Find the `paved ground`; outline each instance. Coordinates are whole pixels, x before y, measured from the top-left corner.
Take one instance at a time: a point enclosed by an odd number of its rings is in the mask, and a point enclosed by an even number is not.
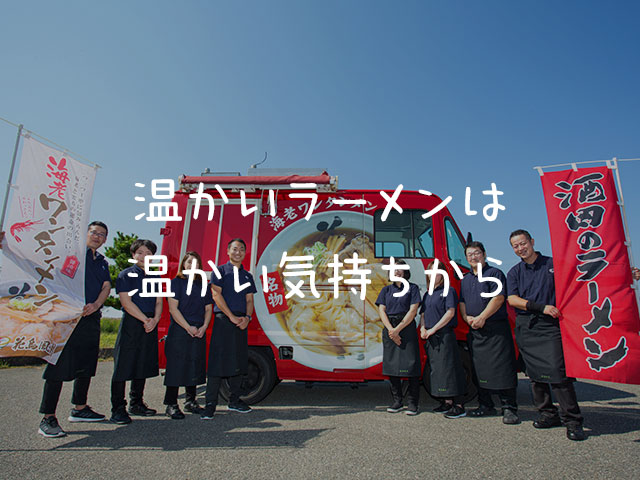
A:
[[[37,413],[42,387],[42,367],[22,367],[0,370],[2,413],[0,417],[0,478],[59,478],[76,479],[99,478],[303,478],[419,478],[638,478],[640,470],[640,387],[596,382],[579,382],[577,388],[590,437],[584,442],[569,442],[562,427],[540,432],[530,426],[534,416],[527,379],[521,379],[519,389],[522,425],[504,426],[498,418],[448,420],[430,411],[436,404],[422,392],[421,414],[416,417],[384,412],[389,396],[386,385],[378,382],[356,390],[340,386],[322,386],[309,389],[294,383],[282,383],[249,415],[226,412],[223,406],[213,421],[204,422],[192,414],[180,422],[160,416],[135,420],[130,426],[108,424],[70,424],[67,420],[71,387],[66,383],[61,398],[58,415],[69,436],[58,439],[45,439],[36,433],[40,417]],[[101,362],[90,392],[90,403],[100,412],[107,413],[112,362]],[[163,389],[160,378],[148,381],[146,400],[150,406],[161,409]]]

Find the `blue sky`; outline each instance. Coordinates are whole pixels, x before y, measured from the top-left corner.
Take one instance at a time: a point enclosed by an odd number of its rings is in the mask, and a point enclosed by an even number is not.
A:
[[[454,199],[449,206],[463,231],[484,242],[491,257],[502,259],[506,270],[517,261],[507,241],[510,230],[529,228],[542,252],[550,253],[549,234],[539,177],[532,166],[640,156],[640,3],[580,1],[312,1],[253,1],[3,2],[0,18],[0,116],[26,127],[101,165],[95,186],[91,217],[104,220],[112,231],[134,232],[160,242],[159,224],[132,219],[141,209],[134,183],[212,170],[244,172],[268,152],[266,167],[320,167],[339,177],[340,188],[394,188],[401,183],[408,189],[425,189]],[[636,264],[640,262],[640,162],[626,162],[621,170]],[[505,209],[494,223],[464,215],[464,189],[471,186],[476,211],[483,207],[479,193],[494,181],[503,192]],[[0,121],[0,154],[6,179],[17,130]]]

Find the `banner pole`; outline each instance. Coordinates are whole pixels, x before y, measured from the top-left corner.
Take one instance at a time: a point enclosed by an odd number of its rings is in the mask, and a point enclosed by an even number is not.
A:
[[[11,188],[16,159],[21,135],[23,127],[23,123],[18,126],[18,129],[14,151],[8,180],[2,209],[2,213],[0,219],[0,232],[4,231],[4,223],[8,202],[9,193]]]
[[[631,241],[627,220],[624,200],[619,171],[618,159],[615,156],[612,160],[615,171],[619,192],[619,202],[622,212],[622,216],[625,233],[625,244],[627,247],[630,264],[630,268],[634,266],[634,264]],[[640,298],[638,290],[635,286],[636,281],[632,280],[632,287],[635,291],[636,300],[640,310]]]

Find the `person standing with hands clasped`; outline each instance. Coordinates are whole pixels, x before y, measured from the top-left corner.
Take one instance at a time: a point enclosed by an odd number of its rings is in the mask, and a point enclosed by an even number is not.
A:
[[[227,253],[230,260],[219,269],[221,278],[212,273],[211,282],[215,315],[210,345],[208,371],[207,370],[206,405],[200,417],[205,420],[212,419],[216,409],[220,385],[223,378],[227,378],[231,389],[228,410],[243,413],[251,413],[251,408],[240,399],[242,376],[248,374],[248,345],[247,328],[252,316],[254,308],[253,296],[256,291],[253,275],[243,268],[242,263],[246,255],[246,243],[241,238],[235,238],[228,243]]]
[[[518,424],[516,392],[517,378],[515,350],[505,302],[506,292],[506,279],[502,271],[486,264],[486,250],[481,242],[473,241],[466,245],[465,254],[472,271],[466,274],[461,282],[460,311],[463,320],[469,325],[468,344],[470,348],[478,390],[479,407],[467,414],[473,417],[491,416],[496,414],[491,394],[497,394],[501,402],[504,424]],[[486,296],[495,293],[492,297]]]
[[[409,377],[408,401],[406,415],[414,415],[418,414],[421,365],[419,355],[419,344],[415,321],[416,316],[420,302],[420,294],[419,287],[415,284],[408,282],[410,271],[407,265],[406,269],[398,268],[390,275],[392,283],[382,289],[376,301],[384,328],[382,333],[383,353],[383,375],[388,375],[394,404],[387,408],[387,412],[396,413],[403,410],[402,385],[402,377]],[[396,265],[406,265],[401,259]]]
[[[144,269],[145,257],[155,254],[157,247],[152,241],[139,239],[133,242],[130,249],[135,264],[119,273],[115,286],[124,311],[114,350],[114,369],[111,388],[112,416],[111,421],[118,424],[127,424],[132,421],[129,415],[150,416],[155,415],[156,410],[148,408],[143,401],[143,396],[146,379],[159,375],[158,360],[158,342],[157,327],[162,311],[162,297],[143,296],[143,279],[159,277],[146,277]],[[125,382],[131,380],[130,405],[127,413],[125,395]]]
[[[452,287],[445,293],[445,280],[442,274],[437,274],[430,280],[435,285],[431,294],[427,291],[423,297],[421,307],[420,333],[422,338],[426,340],[425,346],[430,372],[430,392],[433,397],[440,398],[441,404],[433,410],[438,413],[444,413],[445,417],[454,419],[466,416],[462,397],[466,394],[466,379],[454,331],[457,324],[456,310],[458,303],[458,296]],[[435,262],[430,262],[427,271],[433,268]]]
[[[171,321],[165,343],[166,367],[164,382],[166,389],[164,401],[166,407],[166,415],[173,419],[181,419],[185,418],[177,403],[179,386],[185,386],[186,396],[185,411],[196,414],[202,413],[196,399],[196,386],[206,382],[206,331],[211,320],[213,299],[202,270],[202,261],[198,253],[190,251],[183,256],[177,275],[171,282],[171,290],[175,296],[168,299]],[[194,276],[189,292],[189,278],[187,273]],[[201,274],[187,272],[194,269],[200,270]]]
[[[512,267],[507,276],[508,303],[516,309],[516,341],[526,367],[526,373],[530,377],[534,403],[539,412],[539,418],[532,423],[535,428],[549,428],[564,425],[567,430],[567,436],[570,440],[579,441],[586,438],[582,425],[583,421],[573,383],[575,379],[566,376],[559,320],[561,313],[555,305],[555,288],[552,258],[545,256],[534,250],[534,241],[527,230],[516,230],[510,234],[510,241],[514,253],[523,260]],[[551,390],[559,403],[560,413],[552,401]]]

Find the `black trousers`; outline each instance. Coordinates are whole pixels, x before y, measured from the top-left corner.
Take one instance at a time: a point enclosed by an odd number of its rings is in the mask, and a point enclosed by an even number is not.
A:
[[[489,408],[494,408],[494,403],[492,397],[493,394],[498,395],[501,403],[501,407],[503,411],[507,409],[517,413],[517,392],[516,388],[495,390],[491,389],[486,389],[479,387],[478,390],[478,400],[480,405]]]
[[[407,399],[408,405],[417,407],[419,405],[420,379],[419,377],[409,377],[409,388],[407,394]],[[390,388],[394,401],[399,401],[401,404],[403,399],[402,388],[402,377],[394,376],[389,376]]]
[[[45,380],[39,413],[47,415],[48,414],[55,414],[60,395],[63,385],[63,381],[49,380]],[[73,405],[83,405],[87,403],[88,392],[91,380],[91,377],[79,377],[74,380],[74,387],[71,401]]]
[[[111,388],[111,395],[112,411],[116,411],[119,407],[128,405],[125,399],[125,389],[126,381],[112,381]],[[131,383],[129,395],[131,405],[141,404],[143,400],[143,396],[146,379],[133,379]]]
[[[166,386],[164,401],[164,405],[177,405],[178,399],[179,387],[175,386]],[[185,402],[194,402],[196,399],[196,385],[192,386],[185,386]]]
[[[564,425],[575,424],[581,425],[583,421],[572,380],[567,380],[561,383],[531,382],[534,404],[538,410],[541,417],[555,417],[559,415]],[[558,413],[558,408],[553,404],[551,394],[552,390],[560,407]]]
[[[205,396],[205,400],[207,405],[211,404],[215,406],[217,403],[219,390],[223,377],[215,377],[209,376],[207,379],[207,383]],[[231,392],[229,402],[230,405],[238,401],[241,393],[242,375],[238,375],[236,376],[228,377],[227,376]]]

